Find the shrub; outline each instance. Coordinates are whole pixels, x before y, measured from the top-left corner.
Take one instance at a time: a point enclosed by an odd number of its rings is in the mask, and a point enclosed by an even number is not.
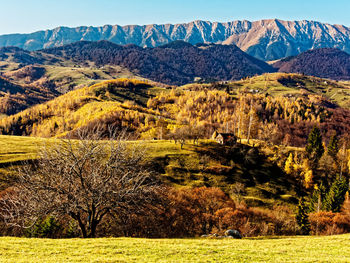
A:
[[[59,222],[54,217],[50,216],[48,216],[48,217],[42,220],[37,223],[32,227],[26,231],[25,235],[28,237],[47,238],[58,238],[59,234],[62,229],[62,228]]]
[[[314,213],[310,214],[309,219],[310,219],[311,227],[312,234],[321,235],[328,235],[348,233],[350,230],[350,216],[340,213],[327,212],[323,211],[322,212]]]
[[[295,234],[297,229],[295,219],[288,207],[280,206],[275,206],[272,210],[254,207],[253,208],[249,208],[241,204],[237,209],[227,208],[221,209],[216,212],[218,232],[221,232],[226,229],[237,229],[245,236],[273,235],[290,234]]]

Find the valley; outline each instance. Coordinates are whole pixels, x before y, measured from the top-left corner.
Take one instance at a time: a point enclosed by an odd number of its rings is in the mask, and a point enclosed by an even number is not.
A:
[[[345,0],[329,1],[304,0],[286,1],[198,1],[159,1],[155,0],[111,1],[39,1],[12,0],[1,2],[0,31],[0,263],[49,262],[308,262],[350,262],[350,103],[350,2]]]
[[[350,233],[349,177],[350,173],[350,85],[349,56],[345,36],[335,48],[332,38],[321,44],[318,38],[331,31],[334,38],[348,29],[314,22],[288,22],[277,20],[263,20],[251,23],[246,21],[215,25],[226,31],[239,27],[242,31],[219,36],[211,41],[181,36],[152,41],[146,37],[137,40],[116,40],[110,37],[72,38],[57,43],[31,42],[34,46],[0,47],[0,235],[58,239],[56,245],[64,238],[99,238],[108,255],[111,241],[125,245],[124,249],[133,252],[134,242],[144,243],[140,250],[145,250],[150,239],[104,239],[108,237],[150,238],[170,249],[180,249],[189,237],[187,245],[209,254],[203,247],[215,245],[223,253],[241,253],[235,249],[227,250],[229,243],[226,229],[236,229],[243,240],[236,240],[249,255],[238,259],[253,259],[257,252],[250,246],[263,245],[267,251],[261,261],[282,259],[272,247],[287,241],[283,249],[299,248],[304,241],[313,246],[320,241],[319,237],[294,237],[298,235],[328,235]],[[283,45],[295,40],[286,39],[282,29],[308,28],[322,26],[321,35],[312,36],[312,46],[299,47],[295,50],[285,50]],[[8,242],[21,243],[25,247],[31,244],[25,238],[0,238],[0,252],[6,249],[10,262],[24,257],[7,250]],[[247,39],[253,32],[272,46],[272,32],[282,37],[275,43],[280,49],[264,47]],[[331,242],[345,242],[348,235],[322,238],[325,247]],[[46,239],[30,239],[39,246],[46,246]],[[172,248],[168,241],[154,238],[172,238],[178,244]],[[301,261],[306,252],[300,250],[294,261]],[[151,261],[165,255],[157,253],[146,258]],[[192,26],[213,25],[196,20]],[[84,243],[80,243],[82,252],[90,248]],[[77,239],[69,239],[68,243],[75,247]],[[338,249],[332,249],[329,255],[338,255]],[[260,27],[269,28],[261,37]],[[123,256],[121,260],[140,258]],[[169,252],[177,259],[179,254]],[[196,239],[203,235],[211,238]],[[107,255],[100,260],[110,259]]]

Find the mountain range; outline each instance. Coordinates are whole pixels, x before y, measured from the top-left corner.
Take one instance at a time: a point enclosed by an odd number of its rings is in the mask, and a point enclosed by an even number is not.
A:
[[[181,24],[143,25],[129,25],[125,26],[115,25],[108,25],[97,27],[86,26],[73,28],[59,27],[52,30],[39,31],[31,34],[12,34],[0,36],[0,46],[14,46],[29,50],[36,50],[47,48],[56,47],[83,40],[92,41],[107,40],[120,45],[133,44],[142,47],[157,47],[178,40],[182,40],[194,45],[200,43],[234,44],[250,55],[260,59],[268,61],[296,55],[307,50],[325,47],[337,48],[350,53],[350,28],[342,25],[334,25],[313,21],[286,21],[274,19],[250,22],[245,20],[222,23],[218,22],[196,21]]]

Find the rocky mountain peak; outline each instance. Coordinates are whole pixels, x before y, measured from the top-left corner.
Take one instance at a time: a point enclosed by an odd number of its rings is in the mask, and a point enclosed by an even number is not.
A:
[[[198,20],[192,22],[180,24],[154,24],[141,26],[137,25],[120,26],[116,25],[106,25],[99,27],[84,26],[75,28],[61,27],[52,30],[40,31],[29,34],[0,35],[0,46],[16,46],[24,49],[33,50],[60,46],[78,41],[86,40],[90,41],[107,40],[120,45],[132,44],[144,47],[157,47],[180,39],[193,45],[200,43],[234,44],[254,57],[265,60],[273,60],[296,55],[307,50],[327,47],[336,48],[350,53],[350,28],[342,25],[332,25],[315,21],[286,21],[278,19],[266,19],[252,22],[246,20],[227,22],[223,23]]]

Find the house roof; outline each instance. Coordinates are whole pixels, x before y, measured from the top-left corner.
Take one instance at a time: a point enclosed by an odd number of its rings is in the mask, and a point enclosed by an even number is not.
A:
[[[217,136],[221,135],[223,138],[226,138],[232,137],[236,136],[232,133],[217,133]]]

